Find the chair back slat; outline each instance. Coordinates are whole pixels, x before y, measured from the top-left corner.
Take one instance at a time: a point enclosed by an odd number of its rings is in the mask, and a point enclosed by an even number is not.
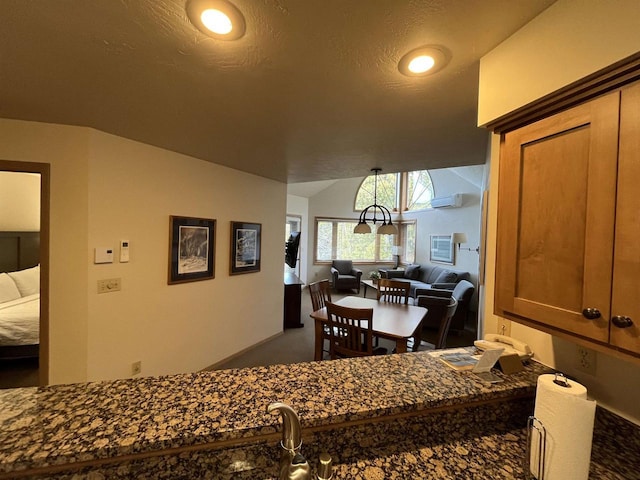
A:
[[[331,302],[331,285],[329,279],[325,279],[309,284],[309,288],[311,299],[313,311],[319,310],[325,307],[327,302]]]
[[[329,350],[331,359],[347,357],[357,357],[373,355],[373,308],[352,308],[339,305],[328,302],[326,305],[329,330],[329,336],[330,346]]]
[[[409,302],[410,285],[408,282],[382,278],[378,280],[377,296],[378,300],[390,303],[408,304]]]

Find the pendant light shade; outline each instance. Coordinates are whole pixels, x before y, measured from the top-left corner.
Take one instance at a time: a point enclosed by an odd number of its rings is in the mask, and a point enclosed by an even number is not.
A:
[[[374,184],[374,204],[367,206],[360,214],[358,225],[354,229],[354,233],[359,234],[364,234],[371,233],[371,228],[368,222],[375,224],[378,222],[383,222],[377,229],[376,234],[383,234],[394,235],[398,233],[398,229],[393,225],[390,212],[386,207],[377,204],[377,181],[378,173],[382,170],[379,168],[374,168],[371,170],[375,173]],[[368,212],[371,212],[373,216],[371,218],[367,218]],[[382,218],[377,217],[378,212],[382,214]]]

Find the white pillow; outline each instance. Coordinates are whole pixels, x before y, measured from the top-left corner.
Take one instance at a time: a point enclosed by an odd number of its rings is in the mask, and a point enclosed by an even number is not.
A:
[[[14,281],[22,297],[34,294],[39,293],[40,283],[40,267],[38,264],[37,266],[24,270],[13,272],[9,272],[8,274]]]
[[[6,302],[14,300],[21,298],[20,293],[15,283],[11,277],[6,273],[0,273],[0,303]]]

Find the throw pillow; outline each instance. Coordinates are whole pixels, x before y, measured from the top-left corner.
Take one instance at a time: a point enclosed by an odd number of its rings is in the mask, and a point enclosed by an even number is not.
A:
[[[447,270],[445,270],[441,272],[433,283],[453,283],[457,281],[457,277],[458,277],[457,273]]]
[[[420,265],[409,265],[405,268],[404,277],[411,280],[417,280],[420,274]]]
[[[15,283],[22,297],[39,293],[40,283],[40,265],[27,269],[8,273]]]
[[[11,277],[6,273],[0,273],[0,303],[7,302],[21,298],[20,293],[15,283]]]

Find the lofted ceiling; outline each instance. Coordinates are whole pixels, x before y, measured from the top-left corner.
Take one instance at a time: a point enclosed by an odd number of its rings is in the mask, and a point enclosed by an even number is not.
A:
[[[86,126],[283,182],[294,183],[364,176],[375,166],[390,172],[480,164],[485,162],[488,134],[476,125],[479,59],[554,2],[545,0],[231,0],[246,16],[247,33],[237,41],[214,40],[197,31],[187,19],[183,0],[0,0],[0,117]],[[405,52],[429,43],[446,46],[452,58],[444,70],[427,77],[404,77],[396,67]]]

